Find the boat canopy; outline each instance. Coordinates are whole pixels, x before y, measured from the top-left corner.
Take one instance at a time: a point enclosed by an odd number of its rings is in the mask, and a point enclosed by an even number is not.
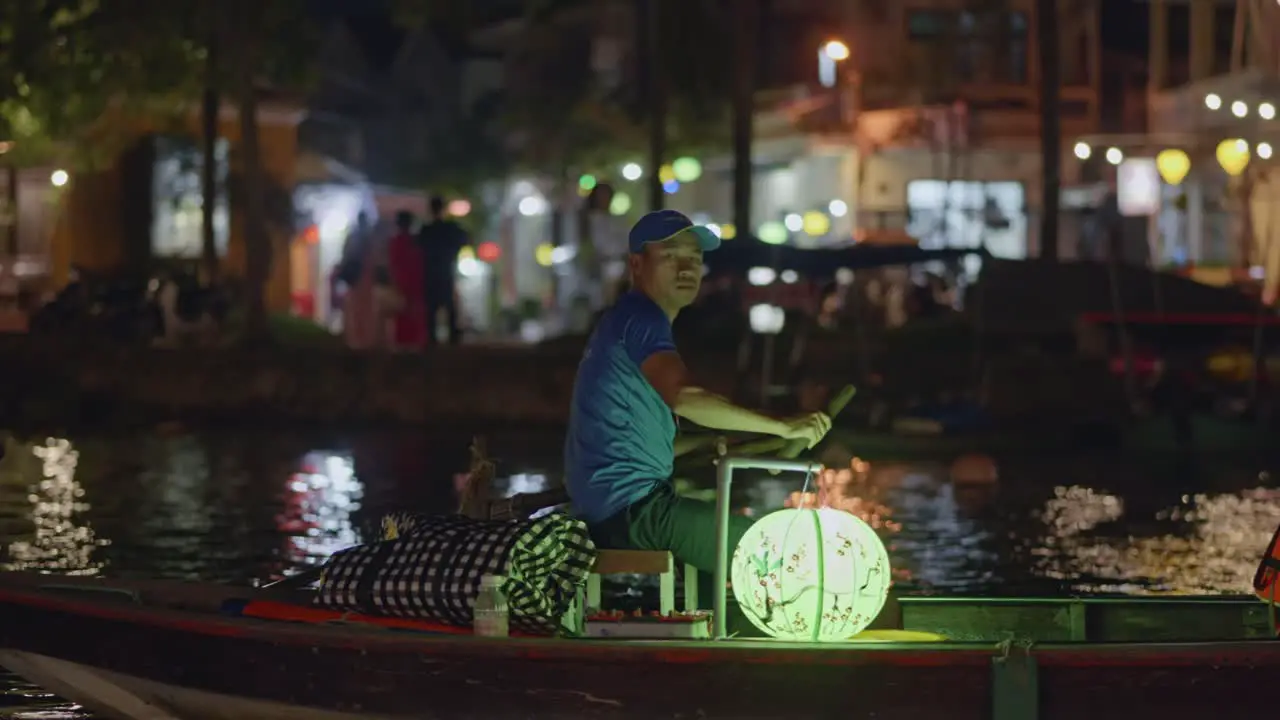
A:
[[[780,271],[792,270],[812,280],[830,279],[841,269],[855,270],[914,264],[933,261],[957,261],[969,255],[987,257],[990,253],[982,246],[927,249],[915,245],[862,243],[826,248],[803,248],[787,245],[771,245],[751,236],[741,235],[733,240],[724,242],[718,250],[704,256],[711,275],[743,273],[753,267],[768,267]]]

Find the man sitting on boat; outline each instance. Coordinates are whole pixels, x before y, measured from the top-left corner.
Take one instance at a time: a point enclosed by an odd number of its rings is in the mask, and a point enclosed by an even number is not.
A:
[[[737,406],[725,398],[694,385],[674,344],[671,323],[698,296],[703,270],[703,253],[719,248],[720,238],[706,227],[696,226],[680,212],[664,210],[648,213],[629,231],[629,265],[632,287],[601,318],[586,347],[575,382],[566,448],[566,486],[577,514],[587,522],[597,545],[611,549],[668,550],[682,563],[688,563],[709,576],[716,567],[715,503],[676,496],[671,478],[676,450],[676,421],[673,414],[707,428],[801,438],[811,447],[827,433],[832,421],[822,412],[789,419],[778,419]],[[753,521],[736,514],[731,517],[729,547],[734,548]]]

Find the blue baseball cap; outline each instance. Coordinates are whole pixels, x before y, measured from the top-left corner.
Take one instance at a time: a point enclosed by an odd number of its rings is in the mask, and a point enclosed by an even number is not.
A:
[[[716,250],[721,244],[721,238],[705,226],[695,225],[686,215],[674,210],[666,209],[647,213],[638,220],[629,232],[629,252],[633,254],[642,252],[644,245],[655,242],[662,242],[686,230],[691,232],[697,239],[699,248],[704,252]]]

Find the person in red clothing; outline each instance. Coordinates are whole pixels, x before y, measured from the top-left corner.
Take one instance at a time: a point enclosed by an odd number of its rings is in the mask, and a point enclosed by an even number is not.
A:
[[[426,340],[425,265],[422,251],[411,231],[413,216],[407,210],[396,214],[396,234],[392,237],[388,250],[388,266],[391,282],[397,296],[391,313],[394,325],[393,334],[393,345],[398,350],[421,350]]]

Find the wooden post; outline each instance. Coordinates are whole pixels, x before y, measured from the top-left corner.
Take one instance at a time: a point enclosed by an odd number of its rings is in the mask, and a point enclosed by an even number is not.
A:
[[[1232,74],[1240,72],[1244,69],[1246,56],[1245,47],[1245,24],[1248,11],[1247,0],[1237,0],[1234,9],[1234,20],[1229,70]]]
[[[202,260],[203,280],[210,286],[216,284],[220,270],[220,260],[216,240],[215,217],[219,194],[217,185],[218,175],[217,148],[219,136],[221,101],[218,78],[219,70],[218,54],[220,42],[217,26],[218,18],[210,10],[204,19],[208,26],[208,42],[202,103],[201,127],[202,131],[202,166],[201,170],[202,196]]]
[[[11,162],[6,167],[6,203],[9,214],[6,238],[9,271],[11,275],[16,275],[16,262],[19,252],[19,196],[19,176],[16,164]]]
[[[1168,11],[1166,0],[1151,0],[1149,14],[1149,32],[1150,36],[1149,59],[1149,71],[1148,92],[1150,96],[1164,89],[1168,82],[1168,62],[1169,58],[1168,37]]]
[[[1211,0],[1191,0],[1189,11],[1190,23],[1190,78],[1193,82],[1205,79],[1214,74],[1215,51],[1215,3]]]

